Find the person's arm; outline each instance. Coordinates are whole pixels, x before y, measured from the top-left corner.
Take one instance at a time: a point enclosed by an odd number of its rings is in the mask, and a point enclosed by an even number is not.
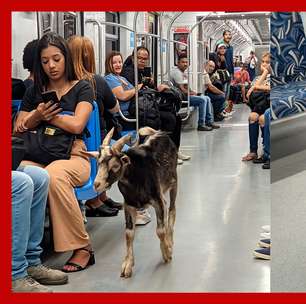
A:
[[[128,90],[124,90],[122,86],[123,85],[116,87],[115,86],[112,90],[113,93],[116,97],[118,99],[121,101],[129,101],[136,93],[136,89],[134,88]],[[138,90],[140,90],[143,85],[142,83],[140,84],[138,84]]]
[[[220,90],[211,83],[207,85],[207,88],[213,93],[219,95],[225,95],[225,94],[224,92]]]
[[[50,123],[70,133],[75,134],[81,134],[83,131],[88,121],[90,115],[92,111],[92,104],[86,101],[82,101],[77,104],[77,105],[73,116],[69,115],[57,115],[53,118],[50,121]]]
[[[58,107],[57,103],[52,105],[52,101],[47,103],[40,103],[36,109],[31,111],[32,112],[21,111],[18,115],[16,123],[15,130],[17,132],[23,132],[29,129],[32,129],[39,125],[42,121],[49,121],[59,113],[62,111],[62,108],[58,108]]]

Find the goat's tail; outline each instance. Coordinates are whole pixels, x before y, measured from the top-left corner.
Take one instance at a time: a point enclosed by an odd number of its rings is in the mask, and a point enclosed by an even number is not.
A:
[[[144,128],[140,128],[139,131],[139,135],[142,136],[148,136],[153,135],[157,133],[158,133],[158,131],[150,127],[142,127]]]

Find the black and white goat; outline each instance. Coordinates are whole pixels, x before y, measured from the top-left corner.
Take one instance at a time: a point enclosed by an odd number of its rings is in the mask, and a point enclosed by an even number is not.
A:
[[[124,145],[131,140],[130,135],[120,138],[111,148],[109,144],[113,134],[113,129],[108,133],[101,146],[99,152],[87,152],[87,155],[98,158],[98,172],[94,184],[96,191],[101,192],[109,189],[114,182],[118,181],[118,186],[124,198],[124,207],[126,223],[126,235],[127,253],[122,265],[121,277],[130,277],[132,274],[132,268],[134,264],[133,243],[135,232],[136,209],[152,205],[155,209],[157,221],[157,227],[156,231],[160,241],[160,246],[163,258],[165,262],[169,262],[172,258],[173,238],[173,229],[175,221],[176,213],[175,203],[177,191],[177,149],[169,137],[165,133],[146,127],[139,130],[139,136],[147,136],[144,143],[140,145],[136,144],[125,152],[121,151]],[[164,195],[168,190],[170,193],[170,205],[168,215]]]

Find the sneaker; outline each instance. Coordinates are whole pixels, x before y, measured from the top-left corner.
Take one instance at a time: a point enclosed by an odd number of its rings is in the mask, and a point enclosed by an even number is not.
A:
[[[200,131],[212,131],[213,129],[213,128],[208,126],[202,125],[204,126],[198,126],[197,130]]]
[[[264,239],[270,239],[271,237],[271,236],[270,232],[262,232],[261,234],[260,232],[260,237]]]
[[[26,276],[26,277],[18,279],[12,281],[12,288],[13,292],[54,292],[49,288],[40,284],[31,277],[30,276]]]
[[[178,159],[183,160],[181,161],[186,161],[190,159],[191,157],[191,156],[183,154],[184,153],[178,152]]]
[[[270,234],[271,229],[270,225],[265,225],[260,228],[264,231],[262,232],[269,232]]]
[[[151,216],[147,209],[143,210],[137,210],[136,221],[135,225],[145,225],[151,221]]]
[[[232,113],[230,112],[223,111],[222,114],[225,118],[233,116],[232,115]]]
[[[46,285],[62,285],[67,283],[68,281],[68,275],[65,273],[59,270],[52,269],[47,266],[46,266],[42,264],[35,266],[31,266],[27,268],[27,271],[30,277],[31,277],[35,280],[41,284]]]
[[[220,127],[220,125],[216,124],[213,122],[206,125],[214,129],[219,129]]]
[[[271,239],[261,239],[258,244],[259,246],[263,248],[267,248],[271,247]]]
[[[177,160],[177,165],[179,165],[183,164],[183,160],[179,158]]]
[[[270,252],[271,248],[270,247],[268,248],[262,248],[254,250],[253,253],[256,258],[268,260],[272,259],[270,257]]]

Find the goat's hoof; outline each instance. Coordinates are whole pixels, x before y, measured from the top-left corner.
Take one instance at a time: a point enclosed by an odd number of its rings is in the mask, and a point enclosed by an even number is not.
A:
[[[134,265],[134,261],[130,262],[132,263],[124,262],[122,266],[121,277],[128,278],[132,276],[132,266]]]

